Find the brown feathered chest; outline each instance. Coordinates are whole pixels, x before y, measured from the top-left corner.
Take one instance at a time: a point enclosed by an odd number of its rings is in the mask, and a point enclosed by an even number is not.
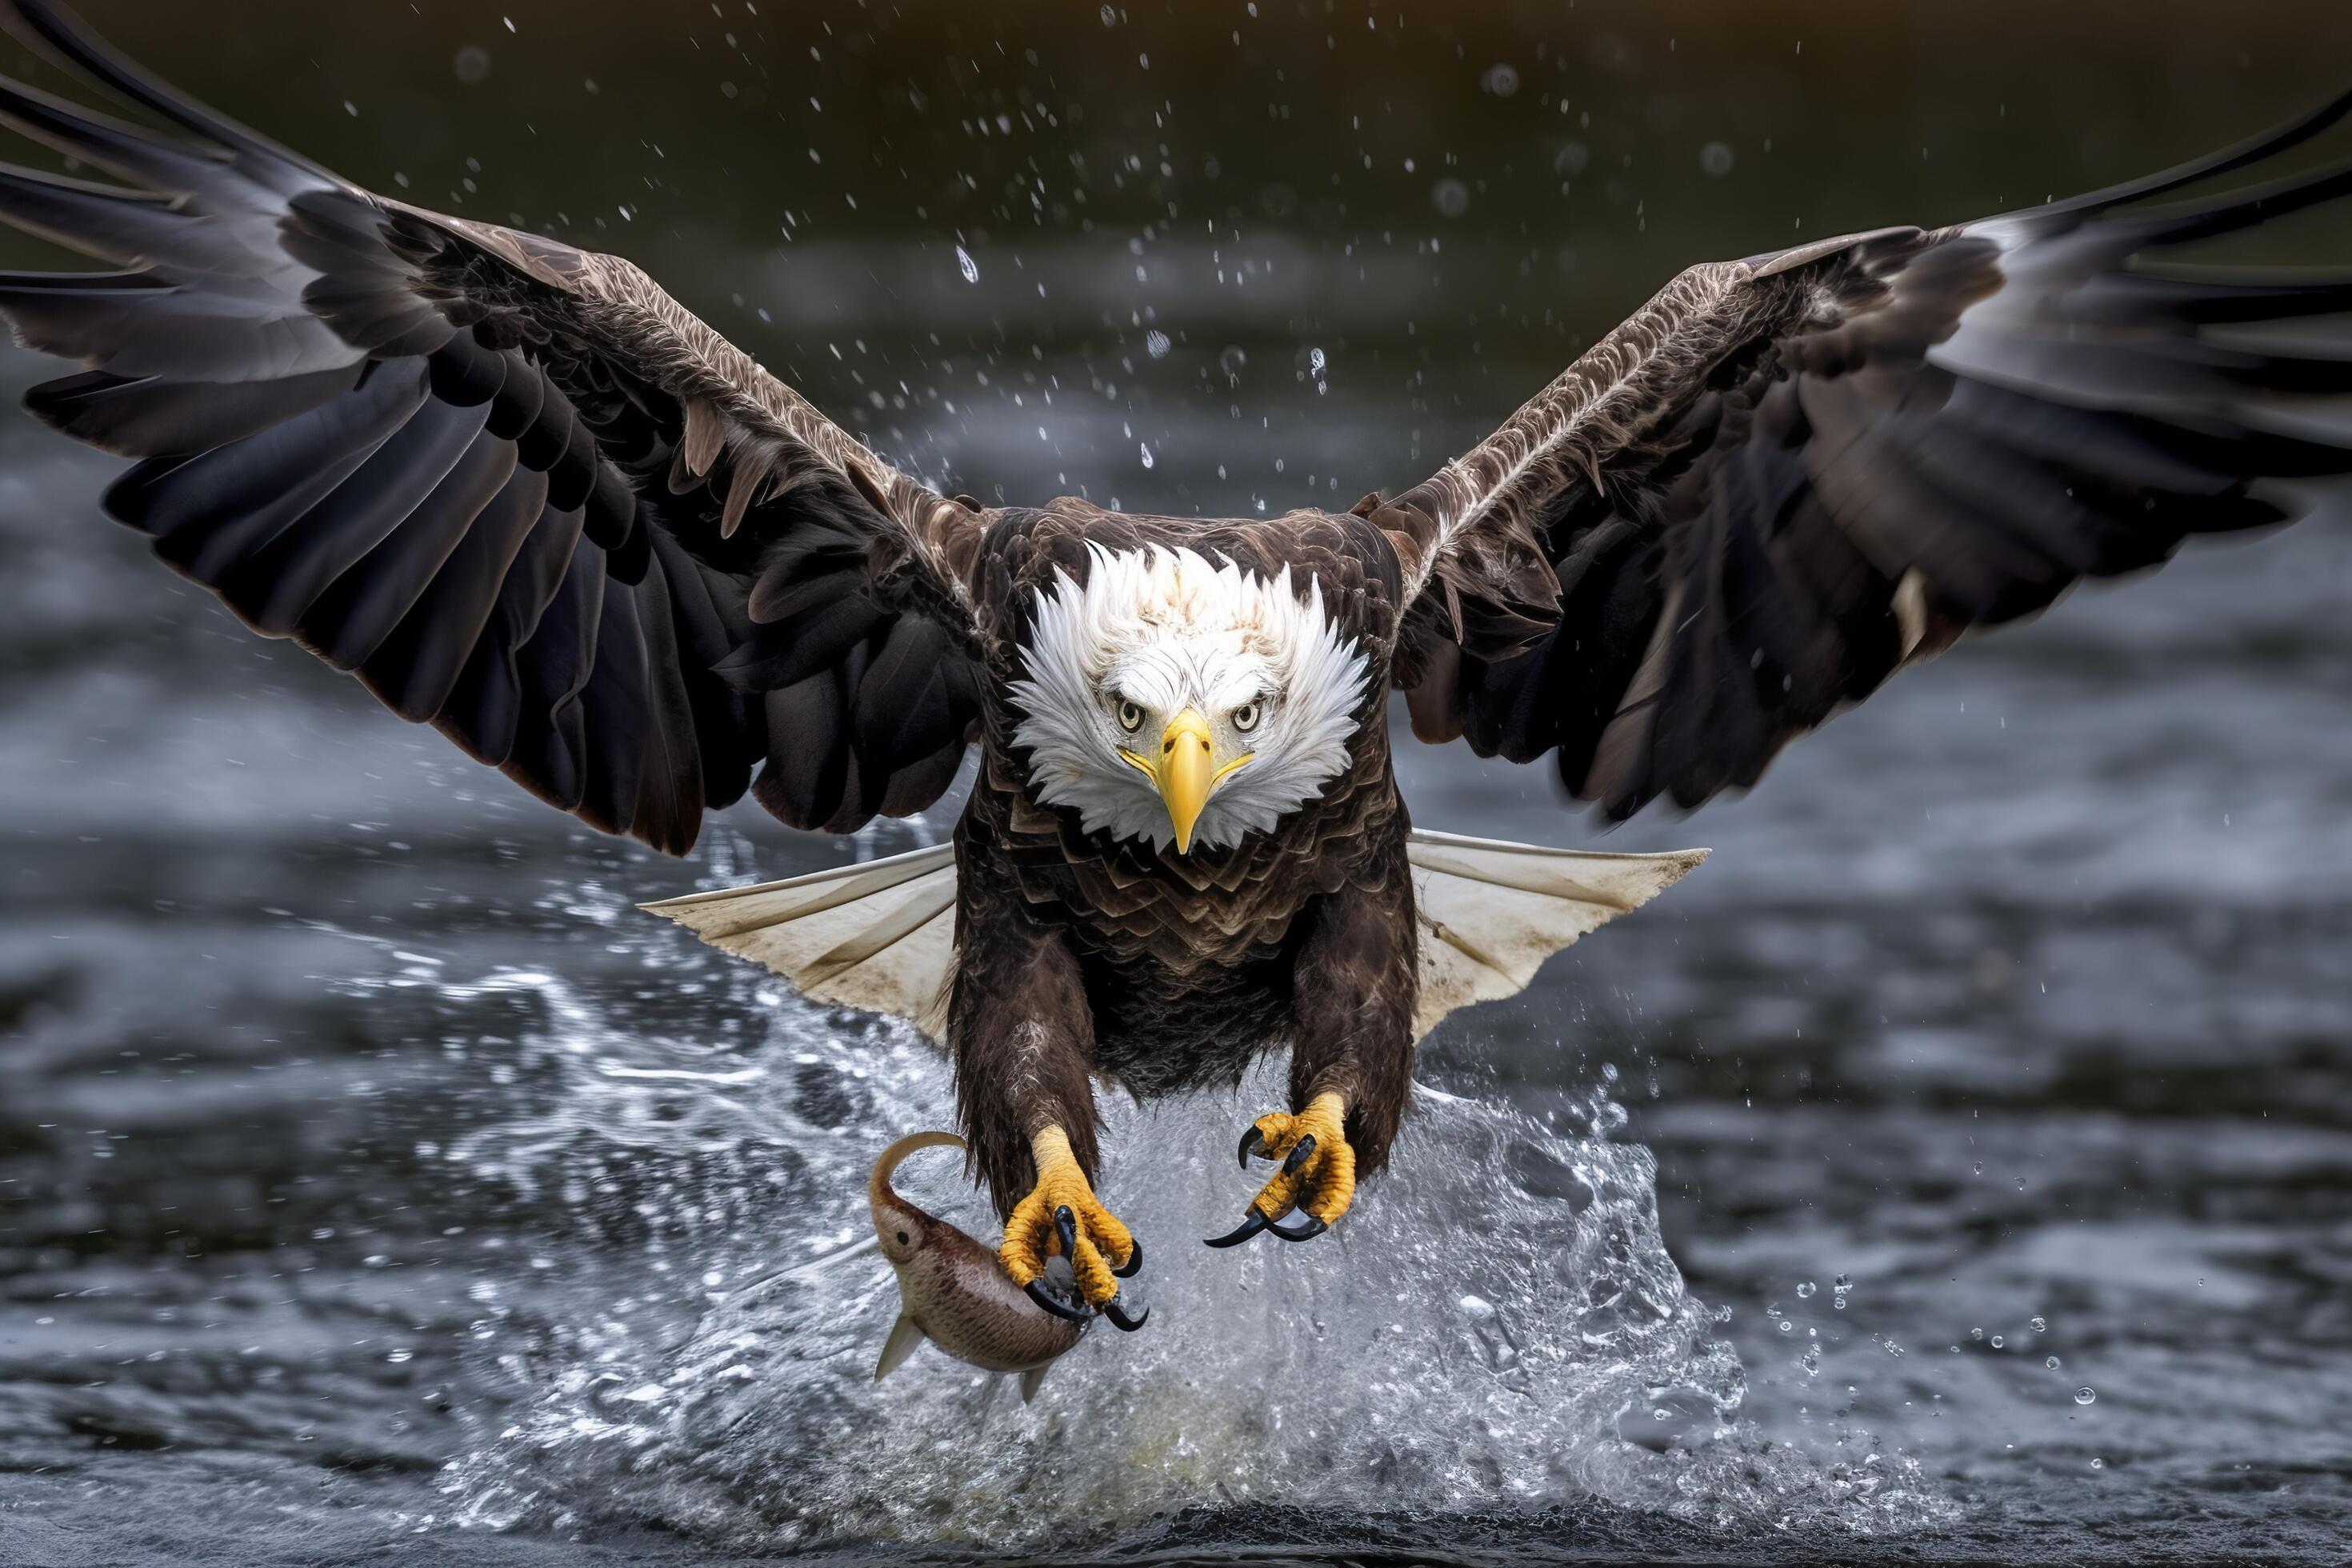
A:
[[[1408,821],[1392,776],[1381,681],[1369,683],[1350,746],[1351,764],[1274,830],[1223,848],[1155,852],[1150,844],[1086,830],[1076,811],[1040,805],[1032,787],[1027,756],[1013,736],[1022,716],[1003,695],[1024,672],[1025,636],[1040,595],[1062,572],[1082,585],[1094,562],[1092,552],[1181,546],[1271,579],[1286,565],[1302,595],[1311,576],[1335,625],[1360,641],[1375,668],[1385,668],[1397,632],[1395,558],[1377,530],[1358,517],[1297,514],[1276,520],[1217,521],[1124,516],[1068,500],[998,524],[977,575],[988,666],[980,770],[958,830],[960,963],[987,962],[989,924],[1004,920],[1042,922],[1058,929],[1079,956],[1097,1024],[1096,1058],[1099,1068],[1145,1094],[1231,1077],[1288,1026],[1292,948],[1315,904],[1349,883],[1385,897],[1411,900],[1404,850]]]

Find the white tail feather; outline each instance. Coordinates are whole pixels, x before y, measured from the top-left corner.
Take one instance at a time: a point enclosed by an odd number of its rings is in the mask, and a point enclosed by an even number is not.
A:
[[[643,906],[678,921],[718,947],[765,964],[814,1000],[900,1017],[941,1039],[947,985],[953,968],[955,874],[952,846],[941,847],[756,886],[699,893]],[[1598,926],[1646,902],[1706,858],[1706,849],[1634,855],[1563,850],[1415,830],[1408,846],[1423,931],[1417,1038],[1458,1007],[1516,994],[1532,981],[1545,960]]]
[[[1456,1008],[1517,994],[1532,982],[1545,960],[1612,919],[1638,908],[1701,863],[1710,852],[1705,848],[1647,854],[1572,851],[1414,830],[1408,845],[1422,931],[1420,998],[1414,1023],[1417,1039]]]
[[[955,876],[952,846],[945,846],[764,884],[696,894],[642,906],[682,923],[713,945],[766,965],[813,1000],[908,1019],[936,1040],[943,1037],[945,988],[953,966]]]

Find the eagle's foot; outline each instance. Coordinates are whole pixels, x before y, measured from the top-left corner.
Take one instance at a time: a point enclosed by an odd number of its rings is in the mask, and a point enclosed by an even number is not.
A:
[[[1037,1173],[1034,1185],[1008,1215],[998,1256],[1007,1273],[1042,1310],[1066,1319],[1085,1322],[1097,1310],[1118,1328],[1129,1331],[1142,1327],[1150,1312],[1130,1316],[1118,1300],[1120,1279],[1132,1277],[1142,1266],[1141,1246],[1095,1194],[1061,1128],[1049,1126],[1032,1136],[1032,1152]],[[1066,1301],[1054,1292],[1045,1279],[1046,1259],[1057,1256],[1069,1258],[1079,1300]]]
[[[1324,1232],[1349,1210],[1355,1189],[1355,1153],[1344,1137],[1345,1100],[1337,1092],[1324,1092],[1297,1113],[1274,1112],[1259,1117],[1243,1135],[1238,1154],[1244,1169],[1252,1156],[1281,1162],[1276,1171],[1252,1201],[1242,1225],[1231,1234],[1207,1241],[1210,1247],[1232,1247],[1266,1230],[1286,1241],[1307,1241]],[[1296,1207],[1305,1217],[1299,1224],[1286,1227],[1277,1222]]]

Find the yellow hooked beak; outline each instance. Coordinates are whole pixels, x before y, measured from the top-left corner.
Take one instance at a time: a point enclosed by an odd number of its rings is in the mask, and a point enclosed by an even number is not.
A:
[[[1255,757],[1247,752],[1220,766],[1215,763],[1213,738],[1206,716],[1189,707],[1174,716],[1163,731],[1156,759],[1150,760],[1122,750],[1121,756],[1152,780],[1161,795],[1172,826],[1178,853],[1188,852],[1195,824],[1208,799],[1223,779]]]

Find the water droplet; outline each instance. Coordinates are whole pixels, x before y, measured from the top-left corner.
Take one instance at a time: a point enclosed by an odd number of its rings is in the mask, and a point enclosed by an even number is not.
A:
[[[2014,1184],[2016,1190],[2022,1192],[2026,1191],[2028,1184],[2023,1176],[2017,1177]]]
[[[2074,1400],[2080,1405],[2089,1405],[2095,1403],[2096,1395],[2094,1388],[2086,1385],[2076,1388]]]
[[[1980,1342],[1985,1339],[1985,1331],[1980,1328],[1971,1328],[1970,1336],[1972,1340]]]
[[[959,244],[954,249],[960,271],[967,283],[977,283],[979,277],[979,270],[973,258]]]
[[[407,1349],[398,1349],[389,1352],[386,1359],[390,1363],[395,1364],[404,1363],[413,1359],[414,1352]]]
[[[2090,1468],[2095,1470],[2103,1469],[2105,1466],[2104,1458],[2094,1458],[2090,1462]]]
[[[2061,1359],[2055,1355],[2051,1355],[2045,1358],[2045,1367],[2052,1370],[2057,1370],[2061,1365]]]
[[[1850,1274],[1841,1273],[1835,1277],[1832,1286],[1833,1290],[1839,1293],[1843,1293],[1852,1289],[1853,1286]]]
[[[1099,16],[1103,26],[1107,28],[1116,27],[1118,20],[1118,13],[1112,5],[1105,5],[1100,7]]]
[[[1735,162],[1734,153],[1727,144],[1718,140],[1705,144],[1699,152],[1699,163],[1703,172],[1711,176],[1721,177],[1731,172]]]
[[[1171,351],[1171,341],[1165,332],[1154,328],[1146,334],[1145,345],[1148,353],[1153,360],[1164,359]]]
[[[454,57],[453,70],[457,79],[464,85],[476,86],[486,80],[490,72],[491,61],[488,52],[478,45],[467,45],[459,48]]]
[[[1220,367],[1229,378],[1237,378],[1247,363],[1247,354],[1240,345],[1226,345],[1219,356]]]
[[[1458,178],[1447,177],[1436,182],[1432,190],[1432,202],[1439,215],[1447,218],[1460,218],[1469,208],[1471,193],[1466,184]]]
[[[1459,1304],[1464,1312],[1475,1321],[1486,1321],[1493,1319],[1496,1314],[1495,1307],[1488,1301],[1474,1294],[1467,1294],[1460,1299]]]
[[[1520,84],[1520,78],[1517,68],[1507,63],[1498,62],[1487,69],[1481,78],[1481,87],[1487,92],[1499,98],[1509,98],[1515,94]]]
[[[1799,1283],[1796,1287],[1795,1293],[1801,1299],[1810,1299],[1817,1292],[1817,1286],[1813,1281],[1806,1280]]]
[[[1143,468],[1150,469],[1155,466],[1155,456],[1147,443],[1139,443],[1140,461]]]
[[[2032,1331],[2037,1333],[2046,1332],[2047,1327],[2046,1320],[2040,1316],[2035,1316],[2030,1320],[2030,1325]]]
[[[1990,1343],[1995,1350],[2004,1347],[2004,1336],[1996,1334],[1990,1337]]]
[[[1780,1331],[1785,1333],[1793,1331],[1795,1326],[1791,1321],[1784,1319],[1778,1324]]]
[[[1580,142],[1571,141],[1566,143],[1555,157],[1554,171],[1564,177],[1571,177],[1580,173],[1589,165],[1591,155],[1590,149]]]

